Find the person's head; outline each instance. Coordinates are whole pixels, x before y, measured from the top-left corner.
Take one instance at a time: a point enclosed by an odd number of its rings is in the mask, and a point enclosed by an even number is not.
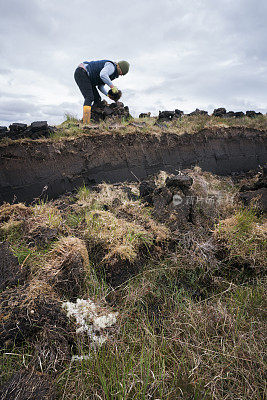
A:
[[[130,65],[127,61],[122,60],[117,63],[117,67],[119,75],[126,75],[128,73]]]

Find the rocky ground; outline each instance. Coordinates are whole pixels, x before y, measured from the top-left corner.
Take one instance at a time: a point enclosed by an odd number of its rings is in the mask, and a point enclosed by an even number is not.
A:
[[[49,201],[37,199],[32,204],[4,203],[0,208],[0,291],[1,389],[0,400],[71,399],[261,399],[265,397],[264,361],[265,286],[266,254],[266,170],[228,177],[219,177],[195,167],[172,174],[161,172],[139,182],[83,186],[74,193]]]

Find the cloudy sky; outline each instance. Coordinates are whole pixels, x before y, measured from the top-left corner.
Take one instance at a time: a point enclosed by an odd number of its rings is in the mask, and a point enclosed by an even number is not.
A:
[[[51,124],[63,122],[65,113],[71,113],[81,119],[83,99],[73,78],[74,70],[80,62],[101,59],[128,60],[131,66],[128,75],[119,78],[114,82],[123,92],[123,102],[129,106],[131,114],[136,116],[141,112],[151,111],[154,116],[161,110],[178,108],[188,113],[197,108],[209,110],[222,106],[235,111],[252,109],[267,113],[267,0],[99,0],[0,0],[0,125],[7,125],[12,122],[31,122],[35,120],[46,120]]]

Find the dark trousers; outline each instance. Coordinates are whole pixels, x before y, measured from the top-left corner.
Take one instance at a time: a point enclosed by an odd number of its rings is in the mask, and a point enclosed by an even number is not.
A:
[[[101,98],[96,87],[92,85],[90,78],[87,73],[82,67],[78,67],[75,71],[74,76],[74,78],[84,98],[84,105],[91,106],[94,100],[94,104],[100,103],[101,102]]]

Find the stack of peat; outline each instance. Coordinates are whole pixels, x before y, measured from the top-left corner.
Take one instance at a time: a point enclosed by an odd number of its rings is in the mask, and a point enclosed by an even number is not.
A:
[[[249,117],[250,118],[254,118],[257,116],[262,115],[262,113],[253,111],[246,111],[246,113],[245,113],[241,111],[236,112],[230,111],[227,112],[225,108],[217,108],[219,109],[215,109],[212,115],[217,117],[230,118],[234,117],[237,118],[241,118],[245,116]]]
[[[30,126],[27,126],[27,124],[19,123],[14,123],[9,126],[9,130],[6,126],[0,126],[0,139],[7,138],[5,137],[15,140],[27,137],[32,139],[36,139],[42,137],[49,137],[54,130],[51,126],[48,126],[47,121],[35,121],[37,122],[32,122]]]
[[[93,105],[92,108],[91,118],[96,122],[110,118],[116,117],[128,119],[130,117],[129,110],[128,106],[123,106],[125,105],[121,102],[116,102],[109,104],[104,100],[101,101],[101,102],[96,105]]]
[[[176,109],[173,111],[159,111],[159,113],[157,121],[166,122],[171,121],[176,119],[180,119],[183,115],[190,116],[194,116],[207,115],[208,117],[208,112],[204,110],[201,110],[197,108],[196,110],[188,114],[184,114],[184,112],[180,110]],[[260,112],[250,111],[246,111],[246,113],[239,111],[238,112],[230,111],[227,112],[225,108],[217,108],[219,109],[214,109],[212,116],[226,118],[240,118],[245,117],[254,118],[261,115],[263,114]],[[139,118],[146,117],[149,115],[143,113],[139,115]]]
[[[176,111],[159,111],[159,113],[158,120],[167,122],[177,118],[179,118],[184,114],[183,111],[181,111],[177,109],[174,110]]]

